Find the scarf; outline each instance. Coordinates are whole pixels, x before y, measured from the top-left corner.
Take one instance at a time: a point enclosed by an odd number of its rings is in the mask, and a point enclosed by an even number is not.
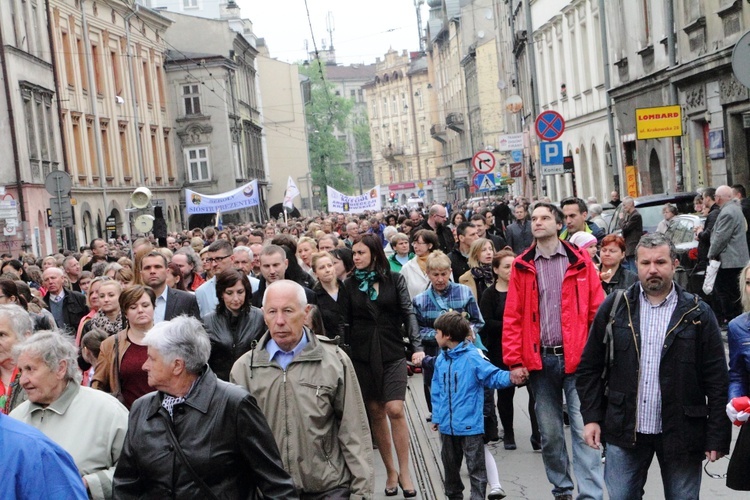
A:
[[[417,262],[421,270],[425,275],[426,273],[426,261],[430,254],[429,253],[425,255],[420,257],[418,255],[417,260]]]
[[[480,264],[479,266],[475,267],[470,270],[473,277],[476,282],[483,282],[486,288],[492,286],[494,279],[494,275],[492,269],[491,264]]]
[[[374,271],[368,271],[356,269],[354,273],[355,278],[360,281],[359,290],[368,294],[370,300],[376,300],[378,295],[377,291],[375,290],[374,285],[378,274]]]
[[[119,313],[115,321],[110,321],[104,313],[100,309],[90,322],[92,327],[106,332],[110,336],[114,335],[125,328],[123,320],[122,312]]]

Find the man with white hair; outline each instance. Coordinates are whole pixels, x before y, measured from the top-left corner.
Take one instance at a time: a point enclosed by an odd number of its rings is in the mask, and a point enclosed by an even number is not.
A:
[[[364,403],[351,360],[337,345],[337,341],[314,335],[304,324],[310,311],[304,288],[291,280],[279,280],[268,285],[263,298],[263,313],[268,330],[255,348],[238,359],[230,373],[230,381],[249,390],[268,419],[274,436],[282,453],[282,461],[304,499],[366,499],[374,496],[373,448]],[[285,412],[277,411],[283,405]]]
[[[742,313],[738,280],[741,270],[750,259],[746,237],[746,223],[742,210],[740,201],[734,198],[731,187],[723,185],[717,188],[715,194],[715,202],[720,207],[720,211],[712,230],[708,255],[709,260],[720,261],[720,267],[716,276],[714,288],[717,299],[716,303],[721,305],[717,315],[720,324],[730,321]]]
[[[233,251],[234,258],[233,263],[234,267],[246,274],[251,285],[253,292],[257,290],[259,286],[259,279],[253,276],[252,270],[254,258],[253,252],[248,246],[236,246]]]
[[[80,321],[89,311],[85,296],[79,292],[64,289],[64,274],[63,270],[57,267],[49,267],[44,272],[42,277],[43,283],[47,290],[44,300],[53,316],[57,327],[64,331],[69,336],[73,337],[77,331]]]
[[[201,323],[196,318],[182,316],[155,325],[143,338],[149,354],[143,368],[148,374],[148,382],[156,391],[138,399],[131,408],[128,431],[114,479],[114,498],[247,498],[257,487],[266,498],[298,498],[290,478],[283,468],[267,422],[251,395],[241,388],[218,379],[207,364],[210,353],[210,340]]]

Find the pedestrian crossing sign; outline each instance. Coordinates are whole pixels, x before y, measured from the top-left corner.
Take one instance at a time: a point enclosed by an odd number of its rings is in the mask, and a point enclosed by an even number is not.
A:
[[[486,174],[479,174],[475,176],[475,185],[480,192],[491,191],[497,189],[495,182],[495,177],[494,173],[490,173]]]

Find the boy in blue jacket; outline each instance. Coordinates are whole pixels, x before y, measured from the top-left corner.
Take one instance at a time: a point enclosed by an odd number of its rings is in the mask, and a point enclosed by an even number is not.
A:
[[[460,477],[460,466],[465,455],[471,484],[471,500],[484,500],[487,483],[483,441],[484,425],[483,416],[484,388],[499,389],[511,387],[509,372],[498,368],[491,364],[472,343],[470,323],[458,312],[450,311],[435,319],[436,340],[443,352],[434,359],[435,368],[432,384],[433,430],[440,430],[442,446],[441,455],[445,473],[445,492],[449,499],[462,499],[464,487]],[[426,359],[422,363],[431,361]]]

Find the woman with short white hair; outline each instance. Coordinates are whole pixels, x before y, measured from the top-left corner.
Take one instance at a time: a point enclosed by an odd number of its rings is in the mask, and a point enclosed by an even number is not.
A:
[[[13,348],[33,332],[33,324],[29,314],[21,306],[12,304],[0,305],[0,413],[7,414],[26,400],[26,393],[20,385],[20,373],[13,355]]]
[[[219,380],[207,364],[211,348],[208,334],[197,319],[185,315],[155,325],[145,336],[143,342],[148,348],[148,358],[143,368],[148,374],[148,384],[156,390],[136,400],[131,409],[128,432],[114,480],[114,497],[119,498],[245,498],[257,488],[268,498],[297,498],[291,478],[283,468],[277,446],[267,422],[250,394],[238,386]],[[167,448],[169,459],[164,459]]]
[[[81,374],[77,364],[77,351],[70,340],[58,331],[43,331],[35,334],[13,349],[21,374],[20,382],[29,399],[11,412],[10,416],[37,428],[67,451],[72,456],[90,496],[95,499],[112,498],[112,478],[119,459],[127,427],[127,409],[113,397],[105,393],[80,385]]]

